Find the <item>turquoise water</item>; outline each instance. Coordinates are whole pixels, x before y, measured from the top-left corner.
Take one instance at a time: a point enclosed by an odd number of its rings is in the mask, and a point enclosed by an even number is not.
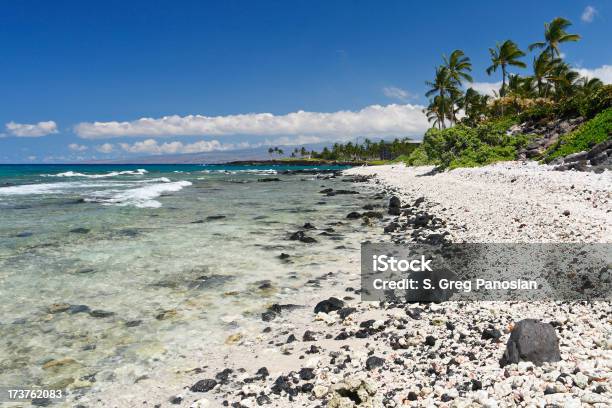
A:
[[[297,167],[202,166],[194,165],[145,165],[127,166],[97,165],[70,166],[44,165],[38,166],[0,166],[0,325],[0,384],[62,386],[78,394],[103,393],[115,384],[132,384],[141,377],[190,368],[231,334],[261,329],[259,315],[270,302],[295,303],[304,292],[304,283],[341,265],[349,254],[357,255],[365,227],[359,222],[345,220],[346,214],[363,206],[363,194],[328,197],[318,192],[324,188],[355,189],[359,186],[310,174],[286,175],[277,172]],[[288,240],[288,235],[309,221],[319,228],[334,228],[334,234],[320,236],[318,231],[309,232],[320,242],[310,245]],[[278,259],[281,251],[292,255],[288,263]],[[281,179],[276,182],[258,182],[270,176]],[[343,244],[343,251],[333,250]]]

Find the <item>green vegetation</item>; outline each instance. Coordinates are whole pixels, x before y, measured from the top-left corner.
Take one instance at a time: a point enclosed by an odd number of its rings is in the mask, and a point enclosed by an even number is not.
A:
[[[301,149],[295,148],[291,155],[292,159],[297,157],[321,160],[367,162],[371,164],[385,164],[392,160],[402,156],[406,157],[416,149],[419,144],[412,142],[409,138],[397,139],[397,138],[392,141],[387,141],[381,140],[375,143],[366,138],[363,143],[357,143],[347,142],[346,144],[336,143],[330,149],[326,147],[320,152],[306,150],[303,146]]]
[[[550,161],[558,157],[562,157],[574,153],[590,149],[591,147],[608,139],[612,131],[612,107],[600,113],[577,129],[561,137],[558,143],[551,147],[546,153],[546,162]]]
[[[474,127],[470,127],[462,124],[446,129],[431,128],[427,132],[420,147],[411,154],[405,162],[410,165],[418,165],[433,164],[445,168],[472,167],[490,164],[496,162],[516,159],[517,149],[526,145],[531,138],[527,136],[510,136],[505,133],[509,127],[516,123],[515,118],[505,118],[495,122],[486,122]]]
[[[471,82],[472,63],[462,50],[454,50],[449,58],[443,57],[443,63],[435,69],[434,80],[425,82],[430,88],[426,95],[431,98],[429,105],[424,111],[433,127],[425,133],[422,145],[411,153],[405,162],[410,165],[437,165],[443,168],[467,167],[484,165],[499,161],[516,159],[517,150],[525,146],[533,136],[526,135],[507,135],[506,131],[514,124],[527,121],[542,122],[581,116],[587,119],[593,118],[576,131],[562,138],[559,144],[550,151],[548,157],[553,158],[586,149],[593,144],[609,138],[610,126],[610,116],[609,109],[612,104],[612,86],[603,84],[599,79],[582,77],[564,62],[559,48],[561,44],[580,40],[580,36],[566,31],[572,24],[569,20],[559,17],[545,24],[544,41],[533,43],[528,47],[529,51],[543,49],[533,57],[532,74],[523,76],[507,71],[512,68],[526,68],[527,64],[521,60],[527,56],[514,41],[506,40],[489,49],[491,64],[486,70],[488,75],[501,71],[501,88],[491,96],[480,94],[470,86],[464,93],[464,82]],[[458,120],[459,112],[464,116]]]

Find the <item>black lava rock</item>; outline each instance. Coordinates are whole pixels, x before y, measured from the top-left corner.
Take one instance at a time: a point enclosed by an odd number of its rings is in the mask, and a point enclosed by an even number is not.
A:
[[[434,346],[436,342],[436,338],[435,337],[430,335],[426,337],[425,344],[429,346]]]
[[[193,392],[207,392],[211,390],[217,385],[217,381],[214,379],[205,379],[197,382],[193,385],[191,386],[190,390]]]
[[[299,374],[300,379],[306,381],[313,379],[315,377],[313,368],[301,368],[298,374]]]
[[[553,326],[549,324],[540,322],[534,319],[526,319],[517,323],[514,328],[507,343],[505,352],[499,364],[503,367],[509,364],[514,364],[520,361],[530,361],[537,365],[540,365],[545,362],[557,362],[561,360],[559,348],[559,342]]]
[[[376,356],[370,356],[366,361],[366,367],[368,370],[372,370],[376,368],[380,367],[384,365],[384,359]]]
[[[355,312],[356,312],[356,308],[350,307],[344,307],[338,311],[338,316],[339,314],[340,318],[344,320],[347,317],[351,314]]]
[[[502,337],[502,333],[498,330],[490,327],[490,328],[485,329],[482,333],[481,338],[485,340],[496,340]]]
[[[341,300],[334,297],[330,297],[329,299],[321,301],[315,306],[314,311],[315,314],[320,312],[327,313],[339,310],[344,307],[344,302]]]
[[[309,330],[306,330],[303,335],[302,341],[306,342],[307,341],[316,341],[316,339],[313,332]]]
[[[362,215],[358,212],[352,212],[348,214],[346,218],[349,219],[357,219],[361,218]]]

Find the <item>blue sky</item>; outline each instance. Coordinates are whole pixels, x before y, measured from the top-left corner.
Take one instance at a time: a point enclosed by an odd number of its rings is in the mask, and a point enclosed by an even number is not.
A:
[[[488,49],[509,37],[523,47],[542,38],[544,22],[561,15],[573,21],[572,30],[584,37],[579,43],[563,45],[562,50],[570,63],[609,79],[612,74],[612,53],[609,41],[612,36],[612,1],[516,1],[504,4],[489,1],[420,3],[404,1],[180,1],[51,1],[4,2],[0,16],[0,49],[2,53],[0,128],[0,162],[57,162],[242,148],[266,144],[303,143],[354,139],[360,136],[409,136],[418,138],[426,126],[419,107],[426,103],[424,81],[430,79],[443,54],[461,47],[473,61],[475,82],[481,90],[500,80],[500,75],[487,76]]]

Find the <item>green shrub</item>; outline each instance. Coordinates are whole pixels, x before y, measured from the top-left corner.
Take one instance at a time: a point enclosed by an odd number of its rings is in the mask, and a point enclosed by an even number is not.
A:
[[[516,121],[516,117],[507,117],[499,120],[486,122],[473,128],[462,125],[458,125],[451,128],[441,130],[437,129],[430,129],[426,132],[421,147],[410,156],[407,162],[410,165],[435,164],[445,168],[468,167],[480,166],[500,161],[515,160],[518,148],[527,144],[529,137],[521,135],[517,136],[510,136],[505,133]]]
[[[420,166],[424,165],[437,164],[436,162],[430,161],[422,145],[421,145],[412,152],[404,161],[407,165],[412,166]]]
[[[609,108],[598,114],[592,119],[586,122],[577,129],[561,137],[557,143],[549,148],[545,155],[545,161],[548,162],[558,157],[562,157],[574,153],[590,149],[594,145],[602,142],[610,138],[610,134],[612,134],[612,108]]]

